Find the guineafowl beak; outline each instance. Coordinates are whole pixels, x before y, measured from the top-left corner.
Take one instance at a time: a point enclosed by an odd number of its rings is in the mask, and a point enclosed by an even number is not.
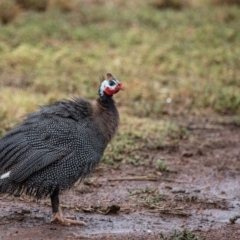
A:
[[[119,82],[117,87],[118,91],[120,90],[124,91],[125,89],[122,84],[122,83]]]

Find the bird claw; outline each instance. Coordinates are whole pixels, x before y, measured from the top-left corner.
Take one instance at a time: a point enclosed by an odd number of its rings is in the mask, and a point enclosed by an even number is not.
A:
[[[75,220],[68,218],[66,218],[60,215],[62,214],[59,213],[57,213],[53,215],[51,222],[58,222],[62,224],[62,225],[69,226],[72,224],[77,225],[86,225],[86,223],[82,221]]]
[[[75,220],[68,218],[64,218],[64,222],[70,225],[72,224],[77,225],[86,225],[86,223],[82,221]]]

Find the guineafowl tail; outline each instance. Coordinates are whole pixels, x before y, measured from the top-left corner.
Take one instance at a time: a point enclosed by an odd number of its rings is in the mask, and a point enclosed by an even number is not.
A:
[[[5,179],[0,179],[0,194],[2,193],[17,194],[17,192],[21,192],[20,186],[19,186],[16,184],[11,182],[8,178],[3,178]]]
[[[9,194],[17,196],[19,196],[24,193],[30,196],[36,197],[38,199],[47,197],[51,195],[58,186],[57,183],[50,180],[45,180],[40,183],[40,186],[36,187],[34,184],[34,182],[28,182],[22,183],[12,182],[10,179],[6,178],[4,179],[0,179],[0,194],[2,193]]]

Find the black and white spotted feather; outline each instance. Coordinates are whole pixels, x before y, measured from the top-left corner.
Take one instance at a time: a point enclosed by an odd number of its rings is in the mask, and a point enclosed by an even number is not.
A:
[[[78,98],[71,100],[63,100],[44,107],[40,107],[39,111],[30,114],[26,116],[25,120],[14,129],[5,135],[0,141],[0,180],[0,193],[20,194],[24,192],[39,198],[45,197],[52,194],[55,189],[63,190],[71,187],[77,180],[86,177],[100,160],[107,145],[115,133],[118,125],[118,113],[112,98],[104,95],[104,101],[99,98],[94,105],[92,102]]]

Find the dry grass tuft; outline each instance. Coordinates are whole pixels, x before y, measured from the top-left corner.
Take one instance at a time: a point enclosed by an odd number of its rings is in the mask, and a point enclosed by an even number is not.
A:
[[[240,0],[212,0],[212,3],[218,5],[236,5],[240,6]]]
[[[11,22],[20,12],[20,10],[19,6],[17,6],[13,0],[0,0],[0,19],[3,24],[7,24]]]
[[[49,4],[49,8],[57,8],[61,10],[63,12],[69,12],[75,10],[77,7],[77,1],[75,0],[67,0],[69,1],[63,0],[50,0]]]
[[[23,8],[23,9],[32,10],[41,11],[45,11],[47,9],[48,3],[50,1],[46,0],[15,0],[17,4]]]
[[[167,9],[181,10],[183,8],[188,6],[189,4],[190,3],[186,0],[181,1],[177,0],[155,0],[151,2],[151,5],[158,9],[162,10]]]

